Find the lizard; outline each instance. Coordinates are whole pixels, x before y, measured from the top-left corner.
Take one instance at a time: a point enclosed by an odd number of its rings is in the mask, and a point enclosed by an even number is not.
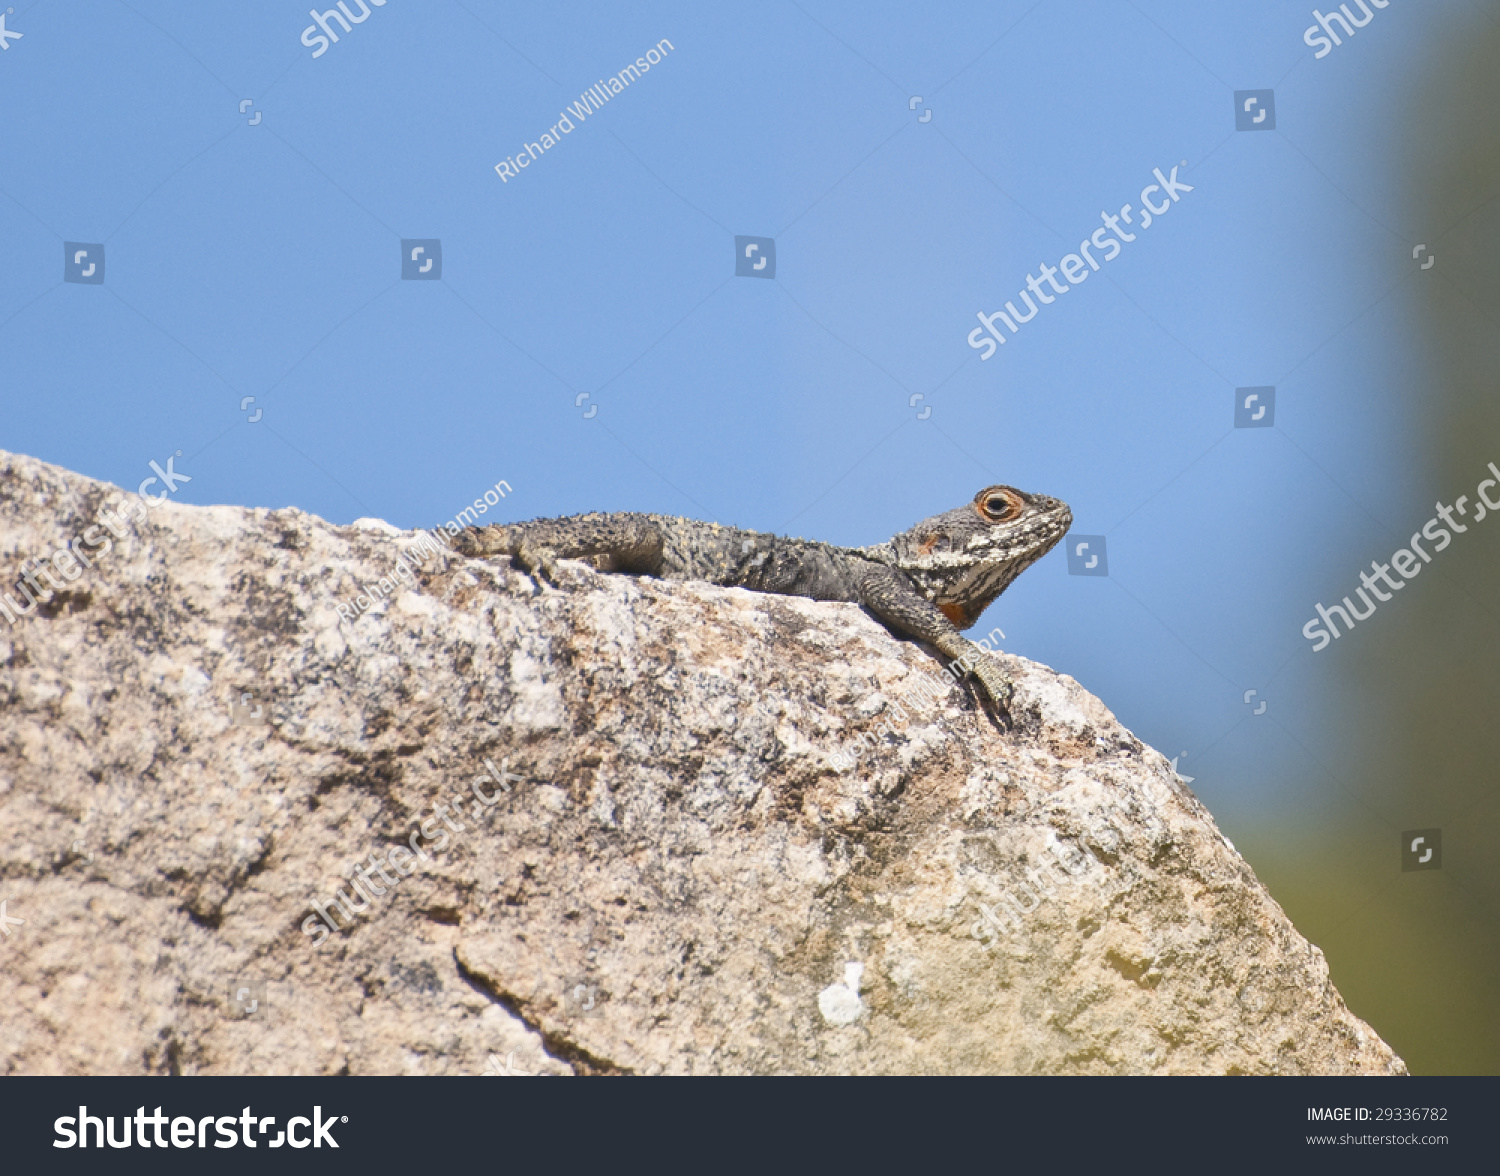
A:
[[[509,556],[538,580],[559,584],[557,559],[583,558],[599,571],[642,574],[670,580],[691,580],[770,593],[860,604],[895,633],[920,639],[955,661],[955,676],[971,672],[995,707],[1004,713],[1014,688],[1005,669],[986,649],[961,636],[1019,574],[1049,551],[1066,533],[1073,519],[1068,505],[1056,499],[997,484],[981,490],[969,504],[928,518],[885,542],[854,548],[739,529],[718,524],[646,513],[598,513],[468,528],[453,543],[459,553],[470,557]]]

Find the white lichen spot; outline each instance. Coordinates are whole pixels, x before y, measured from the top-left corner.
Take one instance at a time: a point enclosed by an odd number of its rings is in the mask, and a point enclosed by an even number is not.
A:
[[[431,616],[436,614],[437,608],[434,602],[429,598],[415,591],[408,590],[403,592],[395,598],[395,606],[397,610],[403,613],[416,616]]]
[[[859,996],[860,986],[864,965],[856,962],[847,962],[844,967],[844,982],[830,985],[819,994],[818,1002],[820,1011],[829,1024],[840,1026],[852,1024],[863,1014],[864,1006]]]
[[[354,520],[350,525],[351,528],[367,531],[373,531],[387,535],[398,536],[404,532],[386,521],[379,519],[366,517]]]

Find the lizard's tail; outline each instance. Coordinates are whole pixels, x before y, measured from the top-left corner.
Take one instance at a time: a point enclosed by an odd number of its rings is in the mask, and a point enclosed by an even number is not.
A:
[[[471,558],[500,555],[513,555],[519,550],[520,540],[516,528],[503,525],[493,525],[482,527],[467,527],[454,538],[453,548],[461,554]]]

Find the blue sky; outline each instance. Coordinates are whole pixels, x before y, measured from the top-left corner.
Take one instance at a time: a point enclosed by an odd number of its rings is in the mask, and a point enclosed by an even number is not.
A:
[[[1321,60],[1304,41],[1311,4],[996,0],[985,4],[546,5],[390,0],[316,58],[301,42],[305,4],[16,3],[0,65],[0,445],[130,487],[180,449],[181,501],[304,509],[338,523],[375,515],[407,528],[444,520],[502,478],[513,488],[502,519],[621,509],[682,514],[853,545],[879,541],[997,481],[1066,499],[1078,533],[1107,537],[1109,577],[1070,576],[1061,547],[1021,578],[983,619],[1008,633],[1007,648],[1073,675],[1180,765],[1230,832],[1313,786],[1338,648],[1314,655],[1301,625],[1431,515],[1428,502],[1469,488],[1428,486],[1408,453],[1424,366],[1411,303],[1425,275],[1410,251],[1452,227],[1411,223],[1392,132],[1427,50],[1452,28],[1488,18],[1477,4],[1392,4]],[[1059,297],[987,361],[965,343],[978,311],[996,311],[1165,170],[1193,189],[1090,279]],[[665,39],[666,57],[513,180],[493,168],[558,121],[559,111]],[[736,234],[775,239],[775,280],[733,276]],[[64,241],[105,245],[104,284],[63,282]],[[401,281],[402,239],[441,240],[441,281]],[[1236,387],[1275,386],[1274,427],[1234,428]],[[1274,130],[1236,131],[1234,92],[1273,89]],[[1333,802],[1299,816],[1313,832],[1346,819]]]

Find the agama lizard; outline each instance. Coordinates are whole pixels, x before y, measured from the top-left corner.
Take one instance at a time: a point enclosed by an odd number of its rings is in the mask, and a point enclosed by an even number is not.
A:
[[[511,555],[528,571],[556,583],[558,558],[584,558],[600,571],[634,573],[822,600],[859,603],[893,631],[926,641],[977,678],[990,700],[1003,711],[1013,688],[1000,662],[962,635],[1019,574],[1053,547],[1073,522],[1069,507],[1057,499],[996,485],[979,492],[970,504],[926,519],[884,543],[851,549],[686,519],[639,513],[599,513],[467,529],[454,546],[467,556]]]

